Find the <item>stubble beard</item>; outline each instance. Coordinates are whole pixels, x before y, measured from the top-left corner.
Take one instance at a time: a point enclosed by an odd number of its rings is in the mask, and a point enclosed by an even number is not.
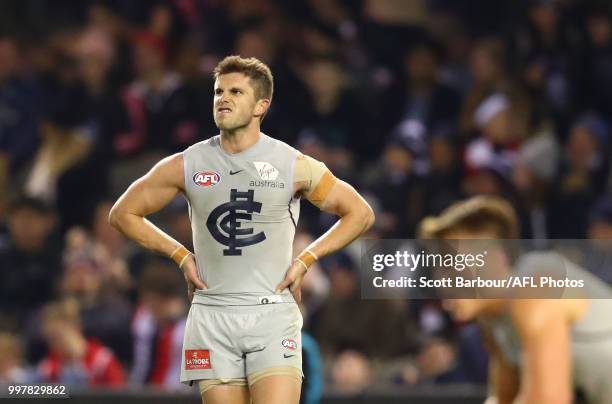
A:
[[[246,118],[242,119],[238,118],[239,119],[223,120],[219,120],[215,119],[216,127],[223,132],[228,134],[232,134],[241,129],[246,127],[250,125],[251,119]]]

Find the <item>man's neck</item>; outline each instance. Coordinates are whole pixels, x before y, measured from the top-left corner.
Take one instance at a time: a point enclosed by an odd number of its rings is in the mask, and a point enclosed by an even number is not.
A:
[[[253,124],[235,131],[227,132],[229,131],[221,131],[221,147],[227,152],[231,154],[239,153],[253,146],[259,139],[261,135],[260,132],[260,128],[259,124]]]

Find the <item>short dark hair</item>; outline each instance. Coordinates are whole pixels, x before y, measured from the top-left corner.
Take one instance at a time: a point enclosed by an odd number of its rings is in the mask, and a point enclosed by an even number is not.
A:
[[[255,96],[257,100],[262,99],[267,99],[271,100],[273,95],[273,76],[269,67],[258,59],[253,57],[247,58],[243,58],[237,55],[232,55],[224,58],[215,68],[213,72],[215,80],[221,75],[232,73],[241,73],[250,78],[255,91]]]

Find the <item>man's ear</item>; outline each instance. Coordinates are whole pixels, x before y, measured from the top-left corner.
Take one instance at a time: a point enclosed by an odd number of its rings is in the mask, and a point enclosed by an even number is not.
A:
[[[255,116],[260,117],[264,115],[267,111],[270,105],[270,101],[271,100],[264,98],[257,101],[255,106],[254,113]]]

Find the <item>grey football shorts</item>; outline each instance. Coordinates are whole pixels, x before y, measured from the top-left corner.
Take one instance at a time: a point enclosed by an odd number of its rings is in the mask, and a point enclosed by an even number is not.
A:
[[[188,383],[193,380],[246,378],[252,373],[274,367],[294,367],[302,371],[301,330],[303,319],[298,307],[295,303],[275,303],[249,306],[221,306],[192,304],[187,320],[184,337],[181,370],[181,382]]]

